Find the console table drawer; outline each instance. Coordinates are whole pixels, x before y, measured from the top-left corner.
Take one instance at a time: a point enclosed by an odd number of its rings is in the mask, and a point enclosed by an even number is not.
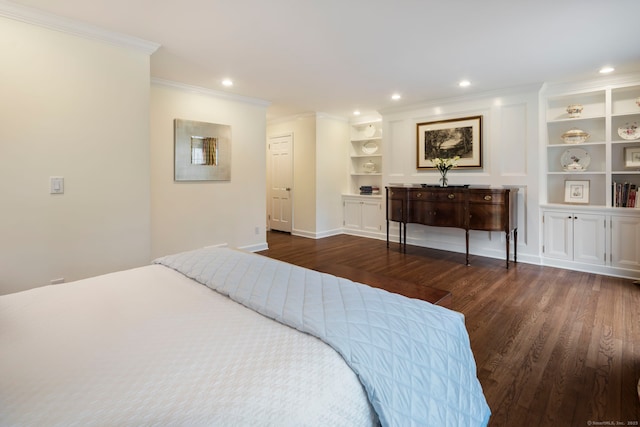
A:
[[[388,193],[388,197],[389,199],[400,200],[404,200],[406,197],[407,192],[402,190],[389,190]]]
[[[469,192],[469,202],[472,203],[497,204],[504,204],[505,200],[505,193],[503,192],[487,190],[474,190],[474,192]]]
[[[418,190],[411,190],[409,193],[409,200],[414,201],[457,201],[459,202],[464,200],[464,193],[457,191],[440,191]]]

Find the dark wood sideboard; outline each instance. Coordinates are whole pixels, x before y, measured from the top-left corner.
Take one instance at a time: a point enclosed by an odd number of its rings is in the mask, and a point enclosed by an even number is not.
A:
[[[475,188],[468,186],[460,186],[444,187],[419,185],[421,186],[386,186],[387,219],[387,247],[389,247],[389,227],[390,221],[399,222],[399,242],[402,249],[406,252],[406,226],[410,223],[422,224],[427,226],[460,228],[465,230],[466,246],[466,262],[469,266],[469,230],[494,231],[504,231],[506,239],[506,267],[509,268],[509,255],[510,235],[513,231],[514,247],[514,262],[517,262],[517,229],[516,198],[517,188]]]

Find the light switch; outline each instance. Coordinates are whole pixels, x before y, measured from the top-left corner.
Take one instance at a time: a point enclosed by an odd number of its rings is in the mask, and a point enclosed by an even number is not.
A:
[[[63,194],[64,192],[64,178],[62,177],[50,177],[50,194]]]

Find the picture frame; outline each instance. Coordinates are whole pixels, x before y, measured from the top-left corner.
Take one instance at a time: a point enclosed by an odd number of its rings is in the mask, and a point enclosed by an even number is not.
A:
[[[482,115],[428,122],[417,123],[416,130],[417,160],[417,169],[435,169],[432,158],[452,158],[456,156],[460,157],[457,168],[468,169],[482,169]]]
[[[589,204],[590,180],[565,180],[565,203],[570,203]]]
[[[174,119],[174,181],[230,181],[231,167],[231,127],[227,125],[179,119]]]
[[[624,166],[627,168],[640,168],[640,145],[635,147],[624,147]]]

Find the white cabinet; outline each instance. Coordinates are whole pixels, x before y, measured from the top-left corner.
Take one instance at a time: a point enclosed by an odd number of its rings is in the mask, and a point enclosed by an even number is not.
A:
[[[382,225],[383,221],[382,214],[382,198],[378,196],[343,196],[343,225],[345,230],[348,234],[352,234],[370,237],[376,237],[380,238],[382,235]]]
[[[611,231],[611,263],[613,267],[624,269],[632,270],[640,272],[640,218],[631,216],[612,215],[610,223]]]
[[[543,216],[544,240],[544,248],[543,252],[545,257],[603,266],[606,262],[606,217],[602,215],[567,211],[544,211]]]

